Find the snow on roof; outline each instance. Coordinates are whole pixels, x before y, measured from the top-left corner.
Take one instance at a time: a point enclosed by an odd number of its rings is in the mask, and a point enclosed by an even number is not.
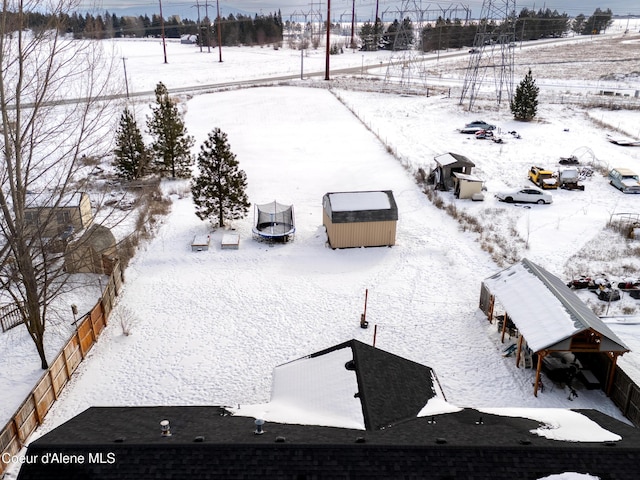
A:
[[[530,348],[535,352],[539,351],[550,345],[567,338],[584,328],[577,326],[569,313],[546,286],[522,263],[518,263],[483,281],[490,290],[499,300],[526,340]],[[527,295],[522,295],[521,291],[526,291]]]
[[[472,166],[476,165],[466,157],[462,155],[449,152],[444,154],[434,157],[434,160],[441,166],[448,166],[457,163]]]
[[[345,347],[320,356],[303,358],[277,367],[274,372],[271,401],[267,404],[243,405],[236,409],[231,409],[235,415],[254,417],[274,422],[308,425],[316,425],[365,430],[364,418],[360,399],[353,395],[358,392],[358,385],[355,371],[346,369],[345,364],[353,359],[352,349]]]
[[[574,293],[556,277],[527,259],[522,261],[484,280],[484,284],[496,296],[526,340],[530,348],[535,352],[542,350],[572,336],[577,333],[591,328],[604,335],[622,350],[628,350],[625,344]]]
[[[387,193],[383,191],[364,191],[362,192],[352,192],[328,193],[330,200],[332,212],[351,211],[378,210],[386,210],[391,208]]]
[[[620,441],[622,437],[605,429],[589,418],[575,411],[557,408],[483,408],[477,410],[490,414],[503,416],[527,418],[541,422],[542,426],[530,432],[552,440],[582,442],[597,442]]]
[[[453,172],[453,175],[458,178],[464,180],[474,182],[482,182],[484,181],[480,178],[474,175],[461,173],[462,172]]]
[[[35,208],[52,207],[57,202],[59,208],[68,207],[75,207],[79,206],[82,198],[82,192],[78,192],[66,194],[60,197],[50,192],[43,192],[39,193],[27,193],[26,208]]]

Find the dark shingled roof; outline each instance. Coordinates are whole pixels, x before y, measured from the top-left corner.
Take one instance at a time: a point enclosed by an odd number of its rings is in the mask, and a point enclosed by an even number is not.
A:
[[[532,420],[491,415],[468,408],[459,412],[407,420],[383,429],[366,431],[326,427],[267,423],[261,436],[254,434],[255,426],[252,418],[227,415],[221,407],[190,406],[186,407],[93,407],[35,441],[28,447],[27,459],[34,462],[23,465],[17,480],[56,480],[93,479],[97,480],[158,479],[291,479],[296,480],[327,479],[437,479],[492,480],[535,479],[568,471],[587,473],[609,480],[637,479],[640,459],[640,435],[637,429],[593,410],[579,411],[604,427],[621,436],[623,440],[606,443],[563,442],[551,440],[528,433],[540,425]],[[165,419],[170,421],[172,437],[161,437],[160,422]],[[63,453],[77,456],[68,463],[61,462]]]
[[[434,385],[435,374],[431,368],[406,359],[356,340],[351,340],[310,355],[309,358],[318,357],[343,348],[351,348],[353,355],[353,368],[357,376],[359,398],[361,402],[366,429],[379,429],[396,422],[415,417],[431,398],[436,396]]]

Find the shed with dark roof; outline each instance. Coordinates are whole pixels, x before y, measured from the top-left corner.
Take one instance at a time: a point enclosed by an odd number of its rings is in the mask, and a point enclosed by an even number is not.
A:
[[[395,246],[398,209],[392,191],[355,191],[353,192],[334,192],[326,193],[323,197],[323,224],[326,229],[328,241],[331,248],[369,247],[376,246]]]
[[[454,173],[461,173],[467,175],[471,175],[472,169],[475,165],[472,161],[465,156],[460,154],[448,152],[434,157],[436,163],[436,167],[434,171],[434,181],[436,188],[444,190],[449,190],[454,187]]]

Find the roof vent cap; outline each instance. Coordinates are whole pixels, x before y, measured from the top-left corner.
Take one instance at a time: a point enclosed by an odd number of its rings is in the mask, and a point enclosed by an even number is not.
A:
[[[160,422],[161,430],[161,435],[164,437],[168,437],[172,435],[170,429],[170,423],[169,421],[165,419]]]
[[[254,423],[255,423],[256,428],[254,432],[254,434],[258,435],[262,435],[264,433],[263,426],[265,422],[263,419],[256,419]]]
[[[278,443],[283,443],[287,440],[286,439],[284,436],[278,436],[275,438],[275,442]]]
[[[199,443],[204,442],[205,438],[204,436],[196,436],[193,441]]]
[[[441,438],[436,438],[435,442],[438,444],[446,444],[447,442],[445,438],[443,438],[439,437]]]

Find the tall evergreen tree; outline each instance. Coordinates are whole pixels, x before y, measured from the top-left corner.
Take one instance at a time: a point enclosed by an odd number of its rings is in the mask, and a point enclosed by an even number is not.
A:
[[[612,11],[608,8],[604,11],[597,7],[592,16],[588,18],[585,22],[583,29],[583,34],[600,34],[609,27],[612,23]]]
[[[510,104],[510,109],[515,119],[525,121],[533,119],[537,113],[539,87],[535,84],[535,80],[533,79],[531,70],[529,70],[527,74],[517,87],[515,94]]]
[[[147,119],[148,132],[154,139],[151,148],[154,154],[155,170],[163,176],[169,174],[173,178],[190,176],[190,167],[194,161],[190,151],[196,140],[191,136],[187,135],[186,127],[174,101],[169,97],[168,88],[160,81],[155,88],[156,105],[152,107],[152,116]]]
[[[246,193],[247,182],[245,172],[239,169],[239,163],[230,148],[226,133],[222,132],[218,127],[208,134],[207,140],[201,145],[197,161],[199,169],[199,175],[193,179],[191,190],[196,209],[196,215],[202,220],[209,219],[213,224],[221,227],[225,226],[225,219],[237,219],[245,217],[250,207]]]
[[[149,161],[149,156],[148,151],[144,143],[141,132],[131,111],[126,107],[121,116],[119,126],[116,132],[115,165],[119,176],[128,180],[132,180],[144,176],[147,172]]]

